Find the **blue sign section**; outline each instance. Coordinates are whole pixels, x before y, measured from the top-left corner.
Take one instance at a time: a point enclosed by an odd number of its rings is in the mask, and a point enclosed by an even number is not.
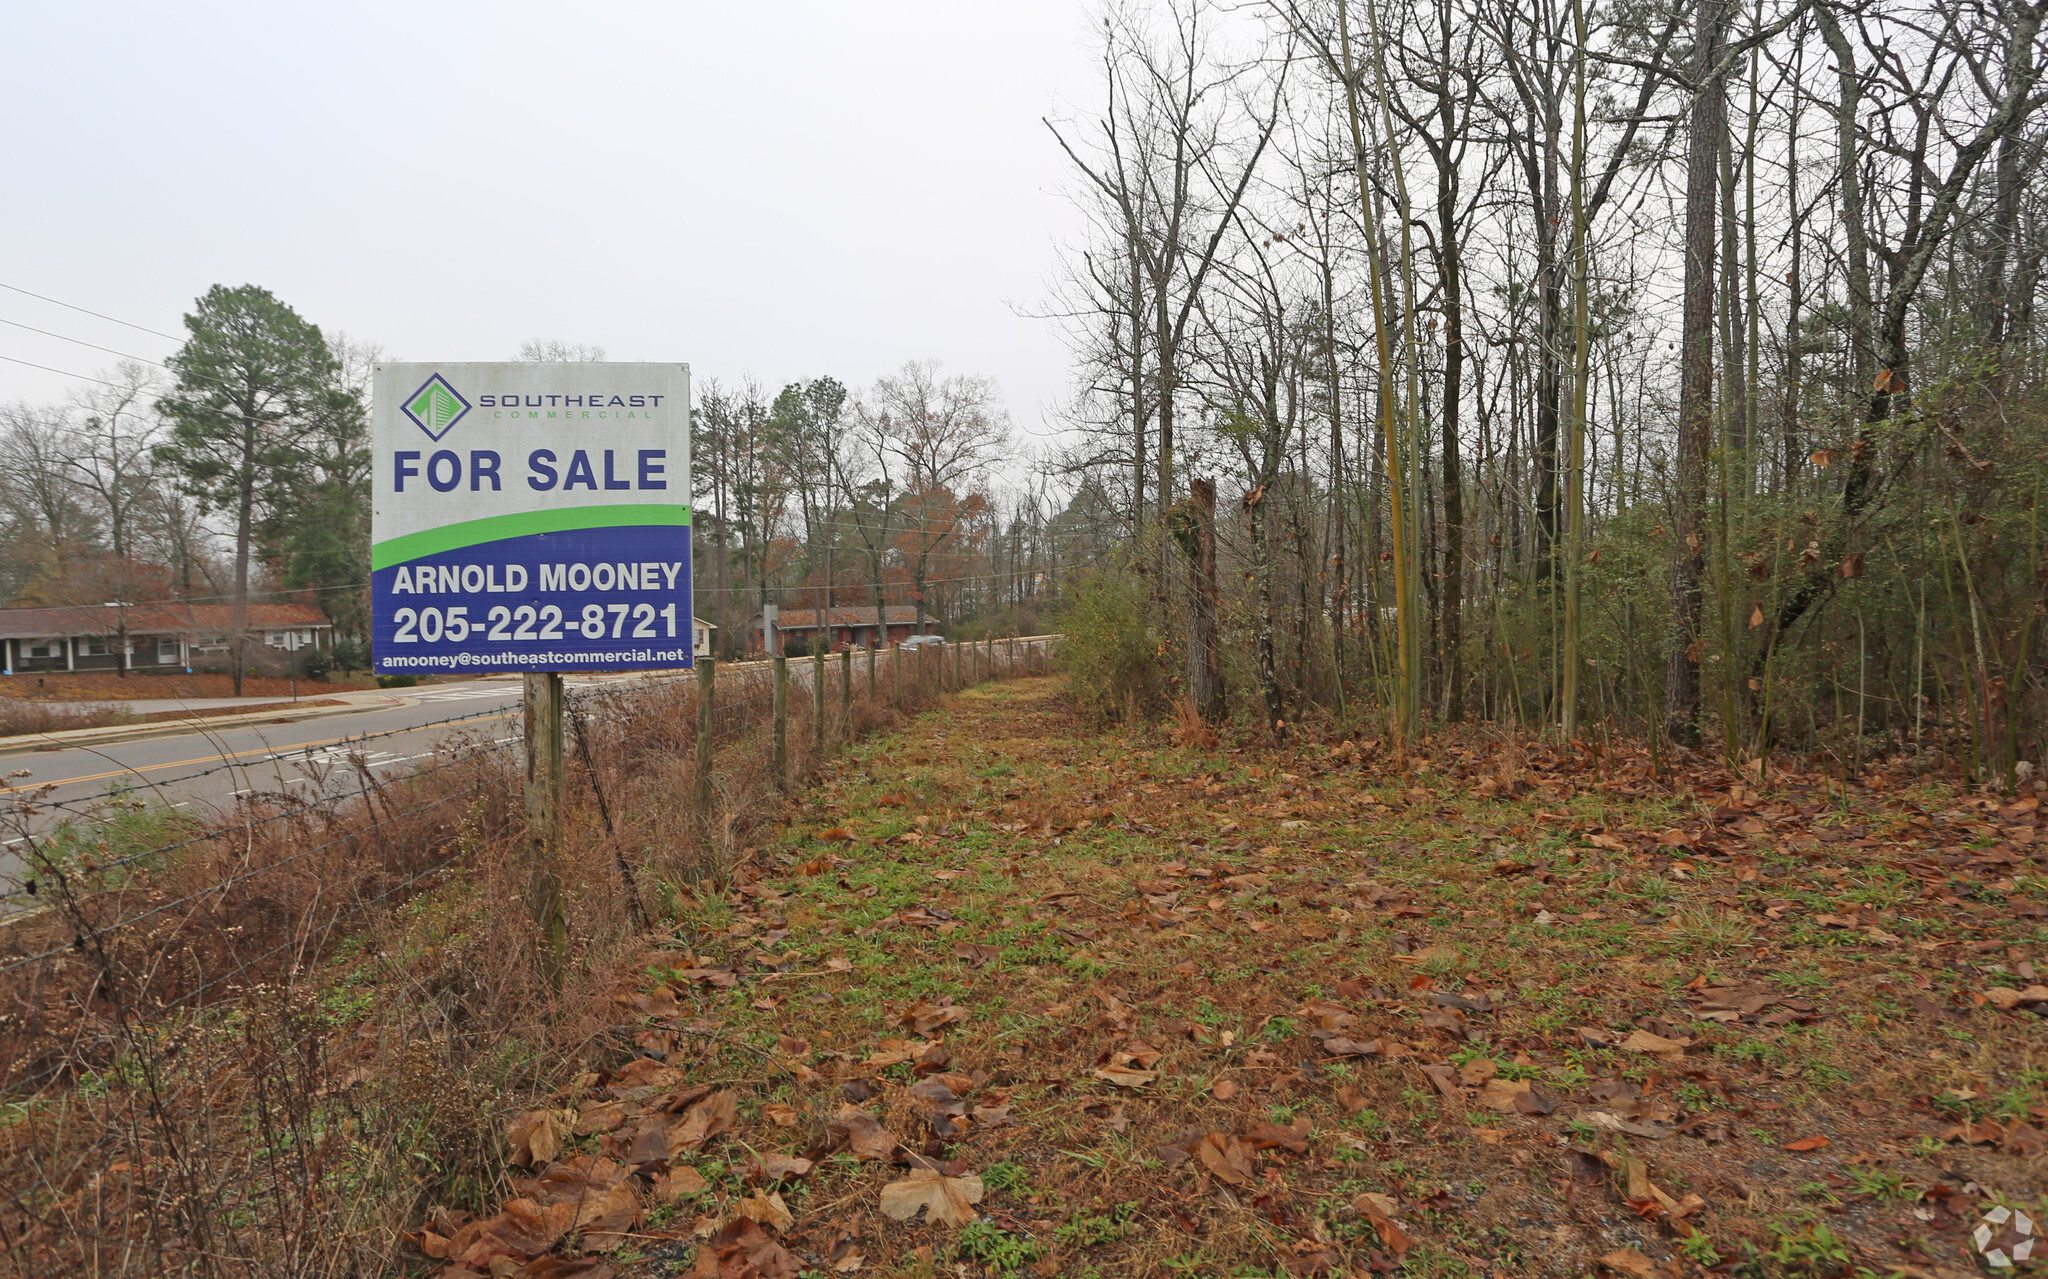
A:
[[[373,642],[376,670],[385,673],[663,670],[694,665],[689,527],[672,525],[600,527],[533,534],[461,547],[376,570],[373,574]]]

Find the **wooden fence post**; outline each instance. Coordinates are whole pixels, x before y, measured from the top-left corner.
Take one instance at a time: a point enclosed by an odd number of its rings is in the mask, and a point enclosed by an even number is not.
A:
[[[901,665],[901,645],[891,648],[891,660],[890,664],[894,689],[893,703],[900,710],[903,700],[903,685]]]
[[[825,654],[821,651],[812,655],[813,710],[812,743],[814,769],[822,759],[826,740],[825,727],[826,699],[826,669]]]
[[[868,697],[872,700],[878,697],[877,670],[877,645],[871,642],[866,648],[867,688]]]
[[[851,714],[851,680],[852,676],[851,659],[851,647],[841,649],[840,677],[841,689],[841,720],[840,737],[842,741],[852,736]]]
[[[952,646],[953,652],[953,683],[956,690],[963,687],[963,649],[965,645],[961,642],[955,641]]]
[[[703,849],[708,856],[713,847],[714,824],[712,771],[714,758],[716,660],[704,657],[697,662],[697,729],[695,745],[694,812]]]
[[[565,794],[563,759],[563,686],[560,672],[543,672],[523,675],[523,723],[526,759],[525,796],[527,822],[528,902],[538,937],[537,968],[550,989],[561,989],[567,957],[567,922],[556,865],[559,852]]]
[[[772,774],[779,789],[786,795],[790,789],[787,762],[787,657],[778,654],[773,657],[773,673],[771,706],[772,724]]]

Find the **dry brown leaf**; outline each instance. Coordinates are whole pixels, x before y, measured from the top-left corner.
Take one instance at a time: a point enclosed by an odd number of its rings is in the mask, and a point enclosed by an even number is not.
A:
[[[779,1127],[793,1127],[800,1118],[799,1112],[791,1106],[781,1103],[770,1103],[762,1106],[762,1114]]]
[[[843,1138],[849,1151],[860,1161],[889,1159],[900,1141],[895,1134],[880,1124],[872,1114],[851,1103],[842,1103],[828,1131],[836,1139]]]
[[[1119,1087],[1132,1088],[1142,1087],[1156,1081],[1159,1076],[1157,1071],[1133,1069],[1128,1067],[1111,1065],[1093,1071],[1094,1076]]]
[[[1213,1132],[1204,1135],[1195,1149],[1196,1155],[1213,1176],[1231,1185],[1243,1185],[1252,1175],[1252,1153],[1243,1143],[1232,1137]]]
[[[923,1209],[928,1223],[962,1226],[974,1220],[976,1214],[971,1206],[981,1200],[985,1192],[981,1179],[972,1173],[960,1178],[946,1177],[928,1168],[917,1168],[908,1178],[885,1185],[881,1191],[880,1206],[885,1215],[897,1220],[911,1220]]]
[[[793,1216],[779,1192],[764,1193],[757,1188],[752,1196],[737,1203],[735,1209],[739,1216],[757,1222],[780,1232],[787,1232],[793,1224]]]
[[[1671,1060],[1681,1058],[1692,1041],[1667,1038],[1637,1028],[1619,1046],[1625,1050],[1640,1052]]]
[[[764,1232],[757,1223],[740,1216],[708,1238],[698,1250],[694,1272],[695,1279],[796,1279],[801,1269],[794,1256]]]
[[[1255,1123],[1247,1131],[1243,1140],[1246,1146],[1256,1151],[1280,1146],[1297,1154],[1306,1154],[1308,1137],[1312,1129],[1312,1121],[1307,1115],[1297,1115],[1289,1125],[1283,1126],[1266,1122]]]
[[[681,1121],[671,1126],[667,1134],[669,1157],[699,1149],[711,1138],[730,1130],[736,1120],[737,1094],[729,1090],[712,1095],[692,1105],[685,1113]]]
[[[557,1111],[535,1110],[522,1115],[513,1121],[508,1130],[508,1143],[511,1149],[511,1162],[517,1167],[535,1167],[553,1160],[560,1151],[563,1141],[570,1133],[570,1126]]]
[[[1330,1036],[1322,1041],[1324,1051],[1334,1056],[1369,1056],[1379,1054],[1382,1050],[1382,1042],[1377,1039],[1362,1042],[1341,1036]]]
[[[1383,1248],[1397,1260],[1413,1246],[1413,1240],[1393,1219],[1392,1213],[1383,1207],[1382,1202],[1391,1207],[1392,1201],[1381,1195],[1367,1193],[1354,1198],[1352,1206],[1369,1220],[1378,1235]]]
[[[1390,1218],[1397,1215],[1399,1206],[1396,1200],[1386,1195],[1372,1192],[1364,1192],[1354,1197],[1353,1206],[1357,1211],[1368,1214],[1375,1212],[1382,1216]]]
[[[1618,1273],[1633,1276],[1637,1279],[1650,1279],[1658,1273],[1658,1268],[1648,1257],[1634,1247],[1619,1249],[1597,1258],[1597,1264]]]
[[[1986,989],[1983,993],[1988,1001],[2002,1010],[2009,1011],[2023,1003],[2028,1004],[2048,1002],[2048,985],[2035,984],[2022,991],[2006,987],[1994,987]]]
[[[654,1183],[656,1198],[663,1202],[672,1202],[679,1199],[708,1193],[712,1187],[697,1168],[685,1165],[672,1168],[668,1173],[656,1177]]]

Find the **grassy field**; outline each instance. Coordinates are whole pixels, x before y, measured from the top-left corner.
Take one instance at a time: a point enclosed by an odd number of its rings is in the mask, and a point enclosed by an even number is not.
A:
[[[1952,1275],[1983,1272],[1968,1233],[2000,1203],[2040,1216],[2048,1177],[2048,921],[2036,799],[1969,795],[1876,772],[1859,779],[1691,771],[1658,779],[1641,756],[1577,759],[1494,734],[1439,738],[1402,757],[1380,742],[1184,745],[1166,728],[1110,732],[1081,719],[1056,678],[972,690],[835,760],[728,893],[702,893],[618,986],[590,1073],[511,1125],[512,1182],[496,1216],[438,1212],[417,1232],[425,1272],[616,1276],[1537,1274]]]

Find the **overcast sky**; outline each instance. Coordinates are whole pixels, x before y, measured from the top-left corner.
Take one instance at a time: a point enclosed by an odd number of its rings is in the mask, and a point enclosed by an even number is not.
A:
[[[312,321],[416,361],[510,359],[528,337],[601,344],[615,360],[679,360],[729,383],[750,372],[768,385],[828,373],[858,387],[914,357],[998,378],[1017,425],[1035,434],[1068,390],[1066,355],[1054,326],[1026,315],[1045,299],[1058,245],[1079,235],[1061,159],[1039,120],[1089,100],[1093,71],[1088,0],[911,0],[625,3],[94,4],[75,1],[16,8],[8,25],[7,101],[13,181],[0,220],[8,251],[0,282],[174,335],[192,299],[216,282],[266,286]],[[175,343],[0,289],[0,355],[88,375],[116,357],[16,327],[19,323],[157,360]],[[68,379],[0,360],[0,400],[61,398]]]

